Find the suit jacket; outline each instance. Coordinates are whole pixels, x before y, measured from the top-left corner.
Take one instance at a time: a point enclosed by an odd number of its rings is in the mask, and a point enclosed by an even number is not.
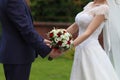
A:
[[[39,55],[44,58],[51,50],[43,41],[44,40],[35,30],[33,26],[32,18],[30,13],[29,9],[24,0],[0,0],[0,21],[2,25],[2,37],[0,49],[0,62],[6,64],[22,64],[31,63],[35,58],[37,53],[41,54]]]

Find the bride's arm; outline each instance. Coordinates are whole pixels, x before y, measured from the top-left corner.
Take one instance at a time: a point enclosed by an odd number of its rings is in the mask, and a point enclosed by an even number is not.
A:
[[[76,33],[78,30],[78,26],[75,22],[67,28],[67,31],[72,34]]]
[[[104,15],[96,15],[92,21],[89,25],[85,32],[81,35],[76,38],[73,43],[74,45],[75,46],[79,45],[79,44],[88,38],[99,26],[105,19]]]

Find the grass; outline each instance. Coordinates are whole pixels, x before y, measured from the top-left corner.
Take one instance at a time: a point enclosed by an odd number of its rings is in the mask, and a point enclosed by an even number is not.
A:
[[[32,67],[31,71],[30,80],[69,80],[71,70],[72,64],[72,59],[69,59],[62,57],[59,58],[52,61],[48,61],[46,57],[46,59],[37,58],[33,64]],[[0,64],[0,80],[5,80],[3,72],[2,64]]]
[[[4,76],[3,71],[2,65],[0,63],[0,80],[5,80]]]

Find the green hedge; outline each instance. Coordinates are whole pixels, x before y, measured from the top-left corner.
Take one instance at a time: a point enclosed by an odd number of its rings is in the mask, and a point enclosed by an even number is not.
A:
[[[35,21],[48,21],[63,22],[70,22],[74,21],[74,19],[75,15],[83,9],[83,5],[84,7],[88,2],[88,0],[31,0],[31,4],[30,5],[32,12],[33,17]]]

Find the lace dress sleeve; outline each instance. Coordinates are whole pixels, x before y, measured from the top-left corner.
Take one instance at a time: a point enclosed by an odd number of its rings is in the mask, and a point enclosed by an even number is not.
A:
[[[102,5],[100,6],[94,10],[94,14],[97,15],[104,15],[106,20],[107,19],[108,19],[109,8],[108,5]]]
[[[90,7],[90,5],[94,2],[90,2],[83,8],[84,10]]]

